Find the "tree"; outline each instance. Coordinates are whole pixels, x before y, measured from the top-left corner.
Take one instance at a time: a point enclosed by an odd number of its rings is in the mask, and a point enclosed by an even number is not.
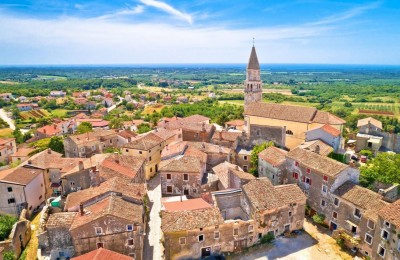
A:
[[[22,133],[19,128],[16,128],[13,132],[12,134],[15,139],[16,139],[16,143],[19,144],[24,142],[24,138]]]
[[[55,136],[51,138],[49,144],[49,148],[54,151],[59,153],[64,154],[64,146],[62,137],[58,136]]]
[[[122,128],[123,124],[122,119],[120,118],[112,118],[109,124],[110,128],[115,129],[117,129]]]
[[[87,122],[82,122],[77,128],[77,132],[81,134],[84,133],[91,132],[93,129],[93,127],[91,123]]]
[[[387,184],[391,184],[400,183],[400,154],[384,153],[379,153],[376,157],[368,161],[366,165],[362,166],[360,169],[360,184],[365,187],[373,189],[375,183],[377,182]]]
[[[126,105],[126,109],[129,111],[133,111],[134,110],[134,106],[133,103],[127,103]]]
[[[251,153],[251,157],[250,159],[252,167],[250,169],[250,173],[257,177],[258,177],[258,157],[259,153],[267,148],[267,147],[274,146],[274,144],[271,140],[270,142],[265,142],[261,144],[257,145],[255,145]]]
[[[0,241],[6,240],[8,237],[12,229],[13,225],[17,222],[17,219],[18,218],[7,215],[0,215]]]
[[[13,251],[7,251],[3,253],[3,259],[6,260],[16,260],[16,257]]]
[[[150,125],[146,123],[141,123],[143,124],[138,125],[138,130],[136,131],[140,134],[145,133],[151,131],[151,129]]]

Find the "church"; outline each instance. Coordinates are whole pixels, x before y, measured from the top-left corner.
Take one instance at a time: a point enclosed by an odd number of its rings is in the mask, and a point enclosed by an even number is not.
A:
[[[307,133],[312,130],[319,128],[327,132],[328,135],[334,133],[341,135],[346,121],[328,112],[318,110],[312,107],[289,105],[273,103],[265,103],[262,98],[263,94],[262,83],[260,73],[260,67],[255,47],[253,45],[247,67],[246,79],[244,85],[244,110],[245,132],[251,136],[257,136],[262,137],[264,133],[281,133],[278,138],[263,138],[273,141],[279,145],[288,149],[292,149],[302,144],[307,141]]]

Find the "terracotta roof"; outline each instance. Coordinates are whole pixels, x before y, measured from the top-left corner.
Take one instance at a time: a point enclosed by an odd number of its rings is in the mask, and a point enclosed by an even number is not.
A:
[[[376,119],[371,117],[369,117],[362,119],[358,120],[357,124],[357,128],[358,127],[366,125],[371,124],[378,128],[382,130],[383,129],[382,124],[382,122]]]
[[[187,157],[194,157],[199,158],[202,163],[206,163],[207,161],[207,154],[198,149],[194,147],[187,147],[187,148],[184,152],[184,156]]]
[[[175,142],[165,146],[162,152],[161,157],[164,158],[171,156],[182,154],[187,148],[187,142],[185,141],[178,141],[180,142]]]
[[[15,141],[15,138],[0,138],[0,145],[5,145],[13,141]]]
[[[260,158],[272,165],[276,167],[281,165],[285,160],[286,158],[287,151],[283,150],[273,146],[271,146],[260,152],[258,156]]]
[[[258,60],[255,48],[253,45],[251,52],[247,67],[247,69],[251,69],[260,70],[260,66]]]
[[[309,168],[315,171],[331,177],[334,177],[341,172],[350,166],[339,162],[335,160],[311,151],[299,148],[295,148],[295,149],[287,153],[287,157],[292,159]]]
[[[60,127],[55,124],[51,125],[47,125],[37,129],[37,131],[44,134],[48,136],[53,136],[58,134],[63,130]]]
[[[164,202],[163,201],[163,205],[165,209],[165,211],[169,212],[173,212],[189,210],[194,210],[207,208],[211,208],[212,206],[203,199],[202,198],[198,198],[196,199],[192,199],[180,201]]]
[[[178,118],[178,120],[187,122],[188,123],[200,123],[204,121],[208,121],[211,119],[209,118],[201,115],[195,114],[197,115],[193,115],[183,118]]]
[[[49,169],[51,168],[56,169],[60,169],[61,172],[67,172],[76,167],[77,167],[80,161],[84,162],[90,159],[86,158],[63,158],[61,154],[51,150],[45,150],[41,152],[30,157],[29,160],[24,162],[23,164],[28,165],[30,164],[36,167],[39,167],[45,169]]]
[[[94,130],[94,131],[82,134],[75,135],[71,135],[68,137],[66,138],[69,138],[74,142],[77,144],[83,144],[91,142],[97,141],[103,138],[110,138],[116,135],[115,131],[107,130],[97,129],[99,130]]]
[[[299,146],[299,148],[305,149],[314,152],[316,152],[317,149],[318,151],[317,147],[319,147],[319,153],[320,155],[327,156],[332,152],[334,151],[333,147],[320,140],[312,140],[314,141],[309,141],[304,143]]]
[[[179,134],[179,131],[177,130],[168,130],[164,128],[158,128],[151,132],[164,140],[168,140],[170,138],[175,136]]]
[[[236,169],[236,167],[233,167],[229,168],[229,173],[234,175],[243,180],[252,180],[257,178],[253,175],[249,173],[245,172],[242,170]]]
[[[23,167],[22,165],[15,168],[8,169],[6,170],[0,171],[0,182],[7,182],[16,183],[24,185],[28,184],[39,175],[43,174],[43,170],[30,167]]]
[[[130,143],[126,144],[123,146],[124,148],[140,150],[149,150],[154,147],[161,144],[161,143],[165,140],[161,138],[153,133],[146,134],[148,135],[138,137]]]
[[[237,119],[235,120],[229,121],[225,123],[226,125],[237,126],[242,126],[246,123],[245,122],[244,120]]]
[[[78,228],[87,224],[97,219],[108,215],[127,220],[132,222],[132,224],[137,223],[142,223],[143,207],[144,206],[140,205],[126,201],[120,197],[113,194],[84,209],[85,214],[83,216],[79,214],[76,215],[71,226],[71,230]]]
[[[245,109],[244,115],[248,115],[282,120],[305,123],[310,123],[333,124],[331,125],[340,124],[344,124],[345,121],[327,112],[319,111],[315,108],[312,107],[298,106],[281,104],[265,103],[259,102],[248,105]]]
[[[199,132],[203,131],[210,132],[214,126],[210,124],[200,123],[187,121],[182,119],[183,120],[171,121],[167,123],[166,123],[164,127],[167,129],[172,130],[182,129],[192,131]]]
[[[232,170],[241,171],[243,171],[240,167],[234,164],[232,164],[226,161],[222,162],[224,163],[221,163],[216,166],[212,168],[213,171],[217,176],[219,180],[223,186],[226,189],[230,187],[229,178],[230,180],[229,175],[231,174]],[[235,168],[237,167],[238,169]]]
[[[121,193],[125,197],[131,198],[137,200],[142,201],[146,193],[146,189],[144,184],[129,183],[124,179],[115,177],[104,182],[97,186],[71,193],[68,196],[65,203],[65,210],[73,211],[78,210],[80,203],[86,204],[90,200],[101,195],[108,193]]]
[[[276,186],[274,187],[268,178],[257,178],[259,179],[252,180],[248,183],[242,186],[242,188],[255,210],[268,210],[275,209],[280,207],[287,206],[291,203],[300,202],[306,202],[306,197],[298,186],[294,184]]]
[[[243,134],[241,132],[237,132],[221,131],[215,131],[212,137],[212,140],[224,140],[232,142],[236,141],[237,138]]]
[[[329,134],[335,137],[340,136],[341,132],[339,130],[332,126],[327,124],[324,125],[310,130],[308,131],[312,131],[316,129],[320,129]]]
[[[174,172],[193,173],[202,173],[203,167],[202,168],[202,163],[200,159],[196,157],[184,156],[179,156],[181,157],[171,159],[162,166],[159,170],[161,173],[162,171],[169,172]]]
[[[18,149],[15,153],[10,156],[13,157],[25,157],[27,156],[32,152],[36,150],[34,148],[26,147],[20,147],[22,148],[18,148]]]
[[[393,224],[398,228],[400,227],[400,200],[398,200],[394,202],[394,203],[386,205],[386,206],[379,210],[378,214],[385,220]]]
[[[199,150],[208,154],[219,153],[229,154],[231,151],[231,149],[229,148],[213,144],[204,142],[187,142],[187,144],[189,147],[193,147]]]
[[[161,218],[161,228],[163,232],[174,232],[179,231],[190,230],[218,225],[223,224],[224,220],[221,215],[219,209],[213,207],[209,208],[193,210],[188,210],[173,212],[167,212],[163,211]]]
[[[381,207],[385,206],[387,203],[382,200],[383,196],[366,188],[362,187],[358,185],[348,181],[336,189],[334,192],[335,195],[355,205],[355,206],[365,210],[370,210],[369,218],[376,219],[376,214]],[[371,213],[376,213],[372,216]]]
[[[107,249],[101,248],[97,249],[82,255],[75,257],[71,258],[74,260],[134,260],[134,258],[130,256],[124,255]]]
[[[126,139],[131,138],[133,138],[137,136],[137,134],[129,130],[124,130],[117,133],[117,134],[122,137]]]
[[[100,174],[103,178],[108,179],[117,176],[123,177],[131,179],[135,177],[140,169],[142,168],[145,162],[145,158],[140,157],[136,156],[121,155],[117,154],[111,154],[102,161],[99,168]]]
[[[69,229],[71,225],[76,214],[75,212],[71,213],[72,212],[60,212],[58,213],[50,214],[48,219],[46,223],[46,227],[64,227]]]

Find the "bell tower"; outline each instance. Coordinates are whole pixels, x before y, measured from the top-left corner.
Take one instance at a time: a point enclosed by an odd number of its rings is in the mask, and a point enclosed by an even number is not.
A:
[[[244,107],[246,110],[246,108],[249,104],[262,101],[262,84],[260,76],[260,67],[257,56],[255,48],[253,42],[253,45],[250,56],[249,61],[247,66],[246,79],[244,83]]]

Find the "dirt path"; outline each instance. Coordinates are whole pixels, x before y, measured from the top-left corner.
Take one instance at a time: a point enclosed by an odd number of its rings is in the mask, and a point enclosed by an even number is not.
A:
[[[26,250],[26,260],[35,259],[37,258],[38,243],[37,232],[38,230],[41,213],[39,212],[34,218],[31,222],[31,230],[32,228],[31,238],[25,250]]]

